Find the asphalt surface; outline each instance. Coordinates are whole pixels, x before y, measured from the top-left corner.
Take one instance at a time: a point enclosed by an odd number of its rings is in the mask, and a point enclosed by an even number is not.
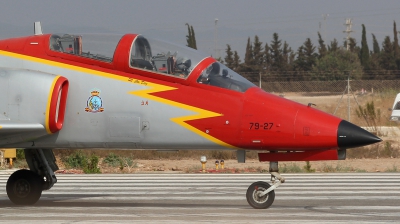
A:
[[[274,204],[269,209],[259,210],[251,208],[247,203],[245,195],[248,186],[255,181],[268,180],[269,174],[174,174],[92,175],[58,174],[58,182],[50,191],[44,191],[39,202],[33,206],[16,206],[8,200],[5,188],[9,174],[2,172],[0,176],[0,222],[21,223],[136,223],[344,223],[375,223],[400,222],[400,173],[355,173],[333,174],[283,174],[287,181],[275,191],[276,196]]]

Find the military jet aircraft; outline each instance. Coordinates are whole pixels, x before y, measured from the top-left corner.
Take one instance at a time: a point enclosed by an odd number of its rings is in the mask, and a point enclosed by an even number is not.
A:
[[[274,191],[285,179],[279,174],[278,161],[304,161],[345,159],[347,148],[362,146],[382,141],[378,137],[346,121],[313,108],[312,104],[303,105],[266,92],[213,58],[195,50],[138,34],[114,35],[74,34],[43,34],[40,23],[35,22],[33,36],[13,38],[0,41],[0,147],[24,148],[29,170],[18,170],[9,177],[6,188],[9,199],[17,205],[30,205],[36,203],[44,190],[49,190],[57,181],[54,171],[58,170],[52,148],[108,148],[119,148],[135,150],[185,150],[198,149],[221,150],[237,150],[238,160],[244,163],[246,150],[258,150],[260,161],[269,161],[272,184],[260,181],[249,186],[246,195],[248,203],[255,208],[269,208],[275,199]]]

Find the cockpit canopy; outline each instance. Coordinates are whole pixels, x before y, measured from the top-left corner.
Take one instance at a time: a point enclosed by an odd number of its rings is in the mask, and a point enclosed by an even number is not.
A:
[[[164,75],[173,76],[186,79],[194,68],[207,56],[196,50],[186,47],[151,38],[147,38],[141,35],[138,35],[133,42],[131,47],[130,66],[132,67],[149,70],[160,73]]]
[[[208,56],[200,51],[184,46],[174,44],[156,39],[145,37],[141,35],[137,35],[132,42],[129,57],[129,67],[153,72],[161,75],[185,79],[192,75],[192,70]],[[74,35],[68,34],[55,34],[50,37],[50,50],[55,51],[110,63],[113,61],[115,51],[119,42],[124,37],[120,35],[94,34]],[[218,62],[214,62],[202,71],[200,75],[198,73],[193,75],[199,75],[197,82],[202,84],[214,86],[237,91],[242,92],[255,85],[244,78],[224,65]]]
[[[112,62],[114,55],[115,50],[119,42],[123,35],[93,34],[76,35],[66,34],[53,34],[50,38],[50,49],[52,50],[84,57],[107,62]]]

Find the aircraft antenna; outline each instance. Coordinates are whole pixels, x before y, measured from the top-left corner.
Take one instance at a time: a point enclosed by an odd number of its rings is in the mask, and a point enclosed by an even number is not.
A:
[[[34,23],[34,35],[42,35],[43,33],[42,31],[41,22],[39,21],[35,22]]]

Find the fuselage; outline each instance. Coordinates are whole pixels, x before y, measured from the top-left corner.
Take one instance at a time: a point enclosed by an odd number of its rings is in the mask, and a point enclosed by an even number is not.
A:
[[[199,55],[193,50],[168,49],[167,45],[161,45],[158,52],[145,37],[134,34],[128,34],[121,37],[113,49],[105,49],[110,55],[93,53],[93,51],[85,51],[85,37],[76,35],[62,36],[46,34],[0,41],[0,119],[6,120],[16,128],[7,130],[7,124],[0,126],[0,144],[9,147],[34,148],[113,148],[140,149],[225,149],[290,150],[297,151],[335,149],[347,146],[339,144],[339,126],[343,120],[309,106],[300,104],[263,91],[210,57]],[[39,135],[40,128],[26,128],[28,125],[42,125],[44,129]],[[26,131],[28,137],[15,130],[19,128]],[[101,48],[101,44],[96,42],[91,46]]]

